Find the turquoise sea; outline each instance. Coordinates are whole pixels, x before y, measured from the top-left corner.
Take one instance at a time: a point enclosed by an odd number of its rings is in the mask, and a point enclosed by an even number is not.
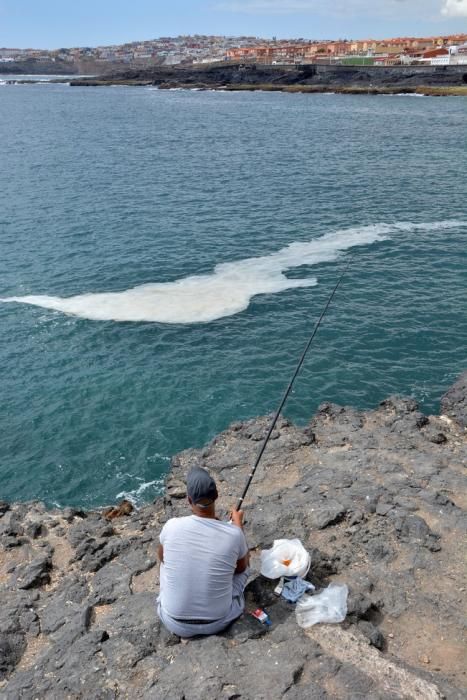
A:
[[[43,499],[49,504],[94,506],[111,503],[127,494],[139,502],[157,496],[172,455],[186,447],[201,446],[232,421],[274,411],[314,324],[349,255],[355,257],[320,330],[284,414],[303,425],[324,399],[367,409],[394,392],[415,396],[425,412],[437,412],[440,395],[466,366],[467,98],[446,98],[167,91],[145,88],[75,88],[65,85],[0,85],[0,258],[1,390],[0,413],[0,499]]]

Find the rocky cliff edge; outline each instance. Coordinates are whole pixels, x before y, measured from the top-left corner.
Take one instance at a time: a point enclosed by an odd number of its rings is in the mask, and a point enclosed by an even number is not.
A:
[[[165,495],[152,504],[109,521],[102,512],[84,512],[77,509],[48,510],[40,503],[0,504],[0,698],[166,698],[171,700],[350,699],[393,700],[397,698],[459,700],[466,697],[466,660],[463,615],[465,611],[465,513],[466,419],[467,373],[443,397],[440,416],[424,416],[413,399],[392,396],[367,413],[325,402],[304,429],[280,419],[246,503],[246,533],[252,553],[252,575],[247,590],[247,611],[260,606],[268,609],[273,625],[268,629],[246,614],[219,636],[191,640],[185,644],[162,628],[154,612],[158,581],[156,550],[159,532],[166,519],[187,513],[184,480],[189,465],[200,464],[210,470],[219,483],[221,516],[235,503],[268,425],[268,417],[233,424],[202,450],[188,450],[173,458]],[[272,595],[274,584],[259,575],[259,551],[279,538],[300,538],[311,555],[312,563],[308,578],[320,588],[333,581],[349,584],[349,615],[341,625],[317,625],[305,631],[298,627],[292,606]]]

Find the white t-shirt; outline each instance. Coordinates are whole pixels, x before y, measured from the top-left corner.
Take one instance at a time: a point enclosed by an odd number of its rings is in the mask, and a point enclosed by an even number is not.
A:
[[[170,519],[164,526],[160,534],[160,541],[164,548],[163,562],[160,569],[160,601],[162,609],[170,616],[179,619],[219,620],[229,612],[232,602],[232,587],[233,577],[238,560],[247,554],[248,548],[243,531],[235,525],[213,519],[191,516]]]

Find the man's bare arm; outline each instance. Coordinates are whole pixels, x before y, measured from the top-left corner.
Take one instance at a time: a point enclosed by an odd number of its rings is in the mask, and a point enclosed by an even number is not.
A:
[[[245,571],[249,565],[250,559],[250,555],[248,551],[245,555],[238,560],[236,565],[235,574],[239,574]],[[231,513],[231,522],[238,527],[243,530],[243,511],[238,511],[234,509]]]
[[[243,520],[244,514],[242,510],[238,511],[234,509],[233,508],[230,515],[232,524],[233,524],[240,528],[241,529],[243,529]]]
[[[160,563],[163,563],[164,560],[163,555],[163,547],[160,543],[158,546],[157,555]]]
[[[250,559],[250,555],[247,551],[246,555],[238,560],[236,565],[235,574],[239,574],[244,572],[247,568],[249,565]]]

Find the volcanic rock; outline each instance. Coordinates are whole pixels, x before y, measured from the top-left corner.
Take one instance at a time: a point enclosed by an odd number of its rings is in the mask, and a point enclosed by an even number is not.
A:
[[[465,569],[459,544],[467,529],[465,513],[465,426],[466,385],[465,374],[443,397],[442,416],[425,416],[412,398],[392,397],[366,412],[325,402],[304,429],[280,418],[245,503],[245,529],[251,552],[251,576],[245,592],[246,613],[221,634],[182,643],[162,627],[155,611],[159,580],[156,552],[160,530],[167,519],[187,514],[185,479],[188,469],[195,463],[210,468],[218,484],[220,517],[226,517],[241,490],[270,423],[270,415],[233,424],[201,450],[188,449],[173,458],[164,496],[109,523],[104,513],[71,509],[47,511],[42,504],[0,504],[0,696],[9,700],[43,698],[131,698],[276,700],[348,700],[352,698],[434,700],[461,700],[466,684],[461,610]],[[349,585],[348,616],[342,625],[316,625],[306,630],[297,627],[293,606],[274,594],[275,583],[260,575],[260,549],[270,548],[275,539],[300,537],[312,560],[307,578],[320,590],[333,581]],[[266,609],[273,625],[266,627],[248,614],[258,606]]]

